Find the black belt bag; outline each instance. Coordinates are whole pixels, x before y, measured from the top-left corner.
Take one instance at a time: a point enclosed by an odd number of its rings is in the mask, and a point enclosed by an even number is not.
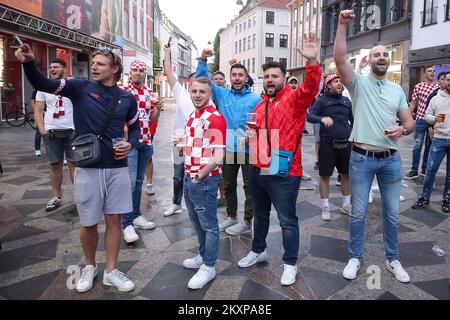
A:
[[[320,142],[327,143],[331,144],[334,149],[344,149],[348,148],[349,142],[347,139],[341,140],[339,140],[327,139],[324,138],[320,140]]]
[[[48,129],[49,137],[49,138],[54,139],[67,139],[72,135],[73,131],[73,129],[50,129],[49,131]]]
[[[110,110],[106,121],[102,129],[98,135],[93,133],[84,134],[76,137],[72,143],[73,158],[75,163],[77,167],[86,167],[94,165],[100,161],[101,157],[100,141],[103,139],[103,136],[113,116],[119,100],[120,96],[120,90],[117,90],[114,96],[112,105]]]

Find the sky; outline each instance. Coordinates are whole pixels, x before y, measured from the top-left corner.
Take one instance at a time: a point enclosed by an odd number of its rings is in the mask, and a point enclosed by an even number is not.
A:
[[[213,42],[216,34],[219,29],[226,26],[239,12],[242,6],[236,4],[236,0],[159,0],[160,9],[177,27],[187,35],[192,37],[199,51],[203,50],[209,41]]]

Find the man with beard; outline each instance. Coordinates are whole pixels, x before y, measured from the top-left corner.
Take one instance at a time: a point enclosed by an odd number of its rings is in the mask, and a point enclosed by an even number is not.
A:
[[[421,174],[426,175],[427,162],[430,148],[430,142],[428,136],[428,129],[429,125],[425,119],[425,114],[428,96],[436,89],[439,88],[439,84],[433,80],[435,72],[433,66],[425,66],[423,74],[425,78],[423,82],[416,84],[413,90],[412,99],[410,105],[410,110],[415,116],[414,147],[412,153],[412,165],[410,171],[405,178],[408,179],[413,179],[419,176],[418,171],[422,147],[425,139],[425,147],[421,169]]]
[[[320,134],[319,165],[320,184],[319,184],[322,202],[322,212],[321,219],[325,221],[331,220],[328,200],[329,194],[329,181],[335,167],[341,176],[341,187],[343,198],[343,204],[341,209],[341,213],[346,214],[350,214],[351,208],[350,202],[349,169],[349,163],[351,147],[348,141],[351,131],[351,126],[353,122],[352,106],[350,100],[342,95],[344,87],[338,74],[331,74],[326,78],[324,95],[318,97],[316,101],[309,111],[307,119],[310,123],[321,123]]]
[[[250,135],[251,165],[249,172],[249,180],[254,216],[254,234],[251,251],[242,259],[238,263],[239,267],[248,267],[268,259],[266,239],[270,224],[270,213],[272,204],[276,209],[282,232],[284,253],[283,257],[284,269],[281,279],[281,285],[292,285],[296,281],[299,244],[299,226],[296,211],[296,203],[302,174],[301,155],[301,138],[307,109],[312,103],[319,89],[321,76],[321,69],[316,57],[318,53],[316,36],[312,33],[304,36],[304,50],[298,50],[301,55],[307,59],[305,80],[303,84],[294,90],[285,84],[286,67],[278,62],[272,61],[263,65],[264,77],[263,83],[265,91],[264,100],[255,107],[257,130]],[[276,167],[281,155],[290,152],[290,167],[284,167],[285,172],[278,175],[268,168]]]
[[[137,241],[139,236],[134,229],[139,229],[149,230],[155,228],[155,223],[147,220],[141,213],[140,207],[142,191],[142,187],[148,162],[151,161],[153,153],[153,146],[150,125],[158,120],[162,103],[161,99],[156,100],[151,89],[145,85],[145,81],[147,73],[147,67],[145,63],[140,61],[134,61],[130,66],[130,78],[127,83],[119,86],[119,87],[132,94],[136,99],[138,106],[140,133],[139,141],[136,145],[130,152],[128,156],[128,162],[131,184],[131,188],[133,203],[133,211],[122,216],[122,222],[123,234],[125,242],[130,243]]]
[[[247,120],[247,113],[253,113],[253,108],[262,100],[259,96],[253,93],[248,82],[249,80],[248,73],[244,65],[240,64],[235,64],[231,66],[230,75],[231,89],[221,87],[216,84],[213,85],[212,90],[213,98],[226,120],[227,126],[227,143],[225,161],[223,167],[223,176],[227,217],[219,226],[220,230],[225,230],[227,234],[235,236],[251,231],[251,224],[253,217],[251,196],[248,186],[248,168],[249,166],[248,145],[243,146],[240,142],[244,139]],[[239,224],[237,219],[238,201],[236,189],[237,189],[237,178],[240,167],[242,170],[243,182],[245,195],[244,214],[244,221]],[[213,51],[209,49],[204,49],[198,63],[196,74],[197,77],[203,76],[209,78],[207,63],[207,58],[213,56]]]
[[[369,54],[370,73],[367,77],[354,72],[352,65],[346,60],[347,32],[347,26],[355,17],[354,10],[342,10],[340,14],[334,48],[334,60],[343,83],[349,91],[352,99],[354,122],[352,133],[350,139],[353,143],[350,161],[350,178],[352,211],[350,216],[349,249],[350,260],[343,271],[343,277],[350,280],[355,279],[363,258],[365,227],[365,222],[371,185],[376,174],[380,189],[384,223],[384,240],[386,251],[386,267],[401,282],[409,282],[409,275],[403,268],[399,260],[398,237],[399,201],[402,176],[402,165],[397,141],[404,135],[412,133],[414,129],[414,123],[406,101],[405,94],[400,86],[386,79],[386,74],[390,63],[389,52],[385,46],[377,46],[372,48]],[[397,117],[403,125],[396,125]]]

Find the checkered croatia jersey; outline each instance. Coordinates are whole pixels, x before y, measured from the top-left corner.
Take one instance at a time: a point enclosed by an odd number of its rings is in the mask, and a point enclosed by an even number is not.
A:
[[[139,142],[140,142],[146,145],[152,145],[152,137],[150,127],[151,124],[150,119],[150,115],[152,111],[156,108],[151,106],[150,98],[153,97],[153,93],[150,89],[143,85],[141,88],[136,88],[130,80],[128,83],[118,85],[123,89],[131,93],[135,96],[138,106],[139,121],[140,127],[140,137]]]
[[[198,111],[193,111],[187,120],[185,130],[186,148],[184,160],[185,166],[185,172],[186,176],[193,176],[196,174],[209,163],[212,153],[213,148],[220,147],[225,148],[226,130],[226,121],[222,114],[214,107],[210,105]],[[221,173],[221,167],[219,164],[208,176],[214,176]]]
[[[415,85],[412,96],[412,100],[416,100],[417,106],[416,120],[424,120],[425,118],[425,114],[426,104],[428,96],[432,93],[432,91],[439,87],[439,84],[435,82],[429,84],[425,82],[422,82]]]

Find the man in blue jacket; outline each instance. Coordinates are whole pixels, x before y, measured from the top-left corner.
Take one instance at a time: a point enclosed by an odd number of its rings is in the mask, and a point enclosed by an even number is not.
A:
[[[352,105],[349,99],[342,95],[344,87],[338,74],[331,74],[326,78],[325,83],[326,88],[323,95],[319,96],[309,111],[307,118],[310,123],[320,123],[320,146],[318,156],[320,181],[319,185],[322,202],[322,214],[321,219],[325,221],[331,220],[328,198],[329,198],[329,181],[335,167],[342,178],[341,188],[343,197],[343,204],[340,212],[349,215],[351,209],[350,200],[349,167],[351,148],[348,140],[350,136],[353,122]]]
[[[227,124],[226,153],[223,169],[223,177],[225,188],[225,197],[227,209],[227,219],[218,225],[220,230],[225,230],[228,235],[238,235],[251,230],[251,223],[253,216],[251,205],[251,197],[248,186],[249,151],[248,146],[241,143],[244,140],[247,122],[247,113],[252,113],[255,106],[261,101],[261,97],[253,93],[248,83],[248,73],[244,65],[238,64],[231,65],[230,75],[231,89],[219,87],[218,85],[214,84],[212,89],[213,97],[220,107],[220,111],[224,116]],[[236,189],[238,172],[241,165],[243,178],[245,196],[244,213],[244,221],[238,224],[237,217],[237,210],[238,206]],[[209,78],[207,63],[207,58],[213,56],[213,51],[209,49],[204,49],[198,63],[196,77],[204,76]]]

